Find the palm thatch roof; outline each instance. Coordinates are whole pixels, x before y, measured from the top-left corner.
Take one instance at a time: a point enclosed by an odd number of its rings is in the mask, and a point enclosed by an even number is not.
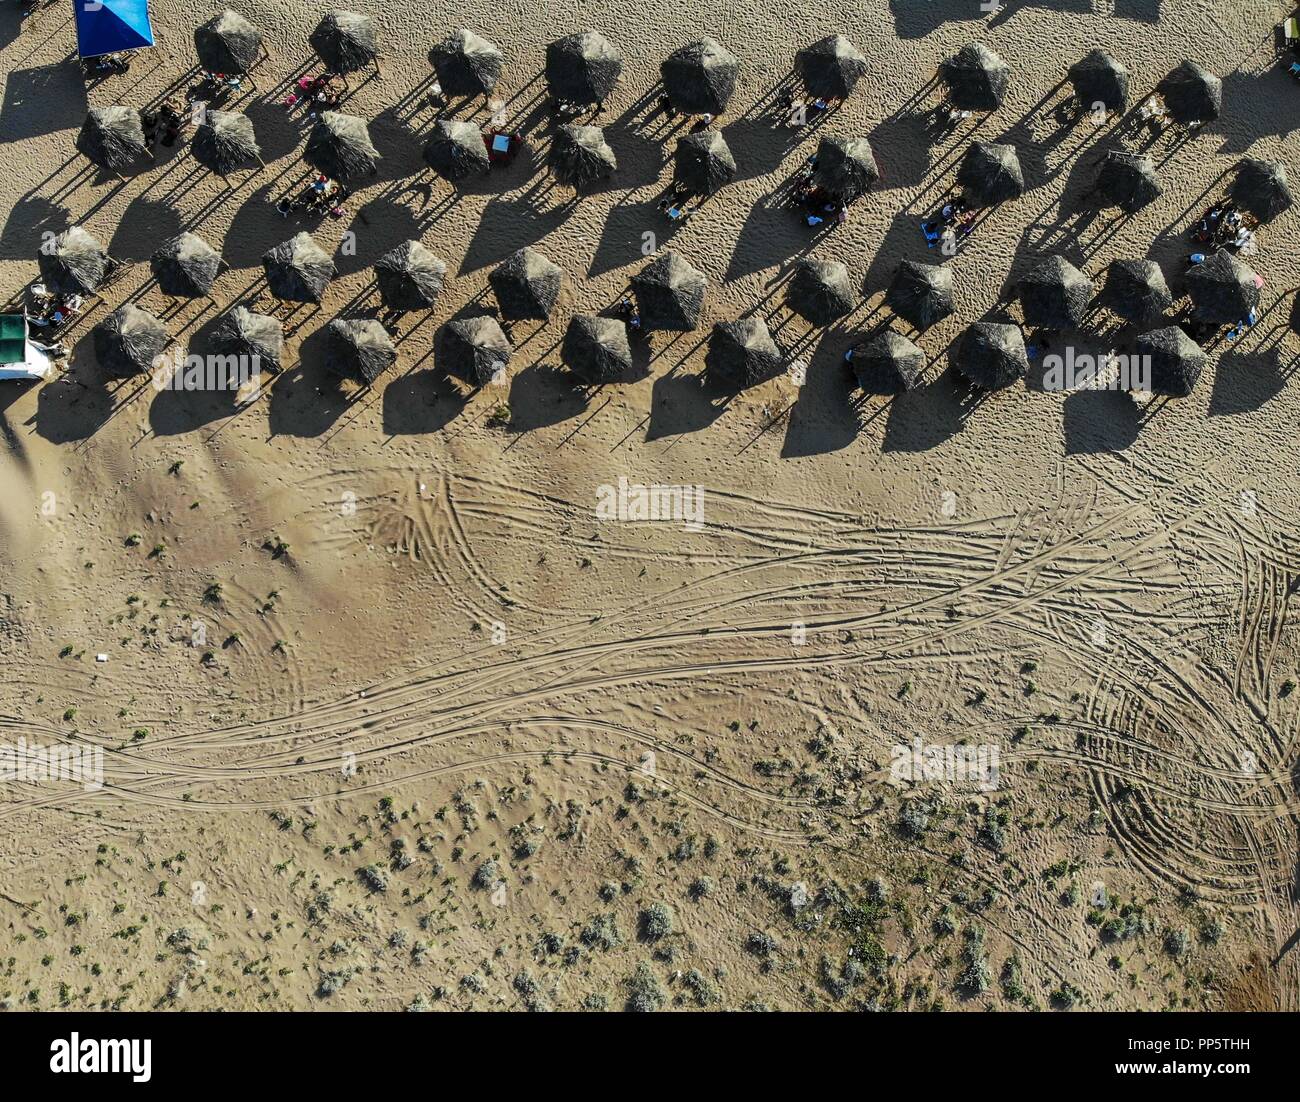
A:
[[[309,37],[309,42],[331,72],[342,75],[362,69],[376,60],[378,52],[378,37],[373,20],[368,16],[344,10],[336,10],[326,14]]]
[[[666,95],[674,110],[689,115],[709,114],[718,115],[724,111],[735,89],[739,68],[738,60],[714,39],[706,37],[690,42],[672,53],[661,65],[661,75]]]
[[[1208,361],[1208,356],[1180,326],[1169,326],[1140,335],[1134,342],[1135,355],[1149,359],[1151,393],[1173,397],[1185,397],[1191,393]]]
[[[1019,198],[1025,191],[1024,176],[1015,147],[1008,144],[974,142],[969,148],[957,173],[957,181],[969,202],[978,207],[989,206]]]
[[[229,74],[245,74],[256,65],[262,50],[262,36],[257,27],[241,14],[227,8],[196,28],[194,32],[195,51],[201,68],[210,72]]]
[[[1001,57],[981,43],[969,43],[956,54],[940,64],[940,75],[947,89],[949,101],[958,109],[977,111],[993,111],[1001,105],[1009,87],[1011,71]]]
[[[503,317],[509,320],[545,320],[549,318],[558,300],[562,282],[562,270],[539,251],[525,247],[514,253],[494,269],[488,277]]]
[[[343,378],[355,377],[367,385],[371,384],[397,359],[397,351],[384,327],[374,319],[347,319],[335,318],[328,323],[327,330],[325,362],[328,369]]]
[[[1156,176],[1155,169],[1149,157],[1114,151],[1110,151],[1099,167],[1094,189],[1106,207],[1119,207],[1127,213],[1135,213],[1159,198],[1163,190]]]
[[[115,378],[126,378],[148,372],[171,338],[162,322],[151,313],[133,304],[125,304],[93,329],[92,342],[96,360],[108,375]]]
[[[1252,307],[1258,307],[1260,300],[1260,286],[1257,276],[1251,268],[1230,252],[1220,251],[1192,268],[1187,275],[1188,290],[1192,301],[1192,313],[1198,320],[1213,324],[1231,324],[1244,320]]]
[[[1080,325],[1092,299],[1093,284],[1082,272],[1062,256],[1055,255],[1048,257],[1036,265],[1019,281],[1018,291],[1026,324],[1032,327],[1044,327],[1050,329],[1070,329]]]
[[[854,290],[846,266],[838,261],[820,260],[806,258],[798,261],[787,289],[786,302],[791,309],[815,326],[828,326],[853,310],[855,303]]]
[[[1183,61],[1157,85],[1157,90],[1162,97],[1171,118],[1176,122],[1185,124],[1209,122],[1218,118],[1222,108],[1222,84],[1219,78],[1195,62]]]
[[[705,358],[706,370],[710,378],[729,388],[741,389],[757,385],[781,373],[783,366],[783,357],[771,336],[764,321],[757,316],[732,321],[716,323],[713,328]]]
[[[1128,103],[1130,81],[1128,70],[1103,49],[1094,48],[1079,61],[1069,67],[1069,77],[1079,101],[1087,108],[1100,102],[1108,111],[1123,111]]]
[[[235,306],[225,314],[212,333],[212,343],[220,354],[254,358],[276,372],[280,371],[283,354],[283,327],[276,318],[251,311],[243,306]]]
[[[1240,164],[1230,191],[1231,196],[1238,206],[1254,215],[1261,221],[1271,220],[1291,207],[1294,203],[1285,166],[1279,162],[1246,157]]]
[[[37,259],[42,278],[48,289],[58,295],[87,294],[96,292],[107,277],[112,267],[112,261],[101,243],[82,227],[73,226],[60,235],[47,247],[41,247]]]
[[[867,60],[848,39],[838,34],[833,34],[797,52],[795,66],[809,94],[815,97],[830,99],[843,99],[850,95],[857,82],[867,71]]]
[[[926,264],[905,260],[899,264],[885,297],[885,304],[899,317],[919,329],[927,328],[953,313],[955,308],[952,273],[948,266]]]
[[[851,366],[861,388],[866,394],[893,395],[913,389],[920,381],[927,363],[925,355],[912,341],[892,330],[886,329],[852,349]]]
[[[569,124],[561,127],[554,137],[550,146],[548,158],[551,170],[561,183],[580,189],[611,174],[617,167],[616,155],[605,140],[602,130],[597,126]]]
[[[435,305],[443,285],[447,267],[445,263],[417,240],[408,240],[387,252],[376,261],[374,266],[381,299],[388,308],[401,311],[428,310]]]
[[[603,102],[612,92],[622,73],[623,55],[599,32],[589,30],[563,37],[549,44],[546,49],[545,74],[551,96],[561,102],[583,105]]]
[[[475,124],[464,120],[440,119],[435,125],[433,134],[423,149],[424,160],[435,172],[451,181],[459,180],[476,171],[485,172],[490,169],[491,162],[482,132]]]
[[[192,233],[185,232],[165,243],[151,258],[151,268],[161,290],[165,294],[178,297],[197,298],[208,294],[219,272],[222,261],[219,253],[203,239]]]
[[[238,169],[261,163],[259,146],[257,142],[252,121],[246,114],[209,109],[204,112],[203,121],[195,128],[191,142],[191,151],[196,159],[207,168],[226,177]]]
[[[475,386],[484,386],[503,376],[512,352],[512,346],[496,320],[488,315],[450,320],[440,331],[438,361],[443,370]]]
[[[305,230],[265,253],[262,258],[269,289],[276,298],[286,301],[310,303],[319,303],[328,284],[337,274],[334,262]]]
[[[136,108],[121,105],[90,109],[75,142],[75,148],[99,167],[118,172],[140,160],[149,158],[151,154],[145,139],[141,114]]]
[[[498,83],[504,66],[504,55],[495,44],[471,30],[461,28],[452,32],[430,50],[429,58],[444,93],[451,96],[488,95]]]
[[[666,249],[630,280],[643,327],[647,330],[687,331],[697,328],[701,316],[707,280],[704,274],[689,264],[680,254]]]
[[[632,357],[626,324],[620,319],[578,313],[571,319],[562,343],[561,358],[565,365],[585,383],[596,385],[617,381],[632,368]]]
[[[846,204],[864,195],[879,178],[879,172],[870,143],[866,138],[851,138],[829,137],[821,140],[818,146],[813,182]]]
[[[976,322],[969,327],[958,341],[954,356],[955,367],[972,383],[986,389],[998,389],[1008,386],[1027,375],[1029,366],[1022,332],[1018,326],[993,322]]]
[[[366,121],[358,117],[332,111],[323,111],[318,116],[309,134],[304,153],[305,159],[320,172],[333,179],[343,181],[376,172],[379,154],[370,137]]]
[[[1115,260],[1108,266],[1106,280],[1099,301],[1114,314],[1137,325],[1150,325],[1172,305],[1173,298],[1161,268],[1154,261],[1142,259],[1129,260]]]
[[[716,129],[710,128],[698,131],[680,139],[675,148],[674,182],[697,194],[711,194],[735,177],[737,170],[736,162],[722,134]]]

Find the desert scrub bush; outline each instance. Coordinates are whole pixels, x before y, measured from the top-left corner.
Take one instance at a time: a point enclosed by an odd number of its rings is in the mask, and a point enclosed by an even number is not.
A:
[[[834,1000],[839,1001],[847,996],[854,985],[861,982],[864,972],[863,967],[851,958],[848,963],[841,967],[828,955],[822,954],[819,964],[819,975],[823,987]],[[852,965],[852,973],[849,972],[849,965]]]
[[[720,997],[708,979],[696,969],[692,968],[682,976],[683,985],[691,992],[700,1007],[704,1007],[720,1001]]]
[[[965,931],[966,942],[962,955],[962,970],[958,977],[956,985],[959,992],[968,997],[973,997],[984,994],[991,985],[990,971],[984,945],[983,932],[981,928],[972,926]]]
[[[674,929],[675,916],[671,907],[662,902],[655,902],[640,911],[638,919],[639,936],[645,941],[656,942],[670,935]]]
[[[1171,957],[1178,959],[1186,955],[1190,947],[1190,937],[1186,928],[1170,928],[1165,931],[1163,942],[1164,951]]]
[[[579,934],[580,940],[589,948],[597,948],[608,951],[618,946],[621,941],[615,917],[612,913],[602,913],[593,916]]]
[[[852,941],[849,955],[878,976],[883,976],[889,958],[881,941],[880,926],[885,916],[883,910],[876,904],[863,903],[841,907],[840,923],[848,933]]]
[[[701,876],[692,881],[688,888],[688,897],[692,900],[697,902],[714,894],[716,890],[716,882],[708,876]]]
[[[389,884],[387,874],[377,865],[371,864],[358,869],[358,876],[365,887],[374,894],[386,891]]]
[[[1201,928],[1200,935],[1203,942],[1209,945],[1217,945],[1226,932],[1223,924],[1217,919],[1208,919]]]
[[[915,840],[921,838],[928,828],[933,810],[929,802],[919,799],[909,799],[904,802],[900,810],[897,829],[904,838]]]
[[[977,840],[989,849],[995,852],[1002,852],[1005,848],[1005,834],[1004,829],[1009,819],[1008,813],[1004,809],[991,807],[985,809],[982,821],[976,833]]]
[[[777,948],[777,941],[765,932],[752,932],[746,938],[744,944],[745,951],[760,958],[768,958]]]
[[[868,900],[875,904],[883,904],[888,901],[889,889],[887,882],[882,877],[873,877],[866,882],[865,893]]]
[[[625,1007],[626,1011],[642,1013],[658,1011],[666,1000],[666,995],[656,975],[648,963],[643,961],[638,964],[634,973],[624,983],[630,992]]]
[[[340,970],[325,973],[321,976],[317,990],[317,997],[326,998],[338,993],[353,977],[352,970]]]
[[[1000,984],[1004,996],[1008,1001],[1019,1003],[1024,999],[1026,993],[1024,988],[1021,967],[1017,956],[1013,955],[1005,961],[1000,974]]]
[[[1050,994],[1049,999],[1051,1006],[1058,1010],[1071,1010],[1082,1001],[1082,992],[1075,986],[1067,981],[1063,981],[1060,986]]]
[[[523,998],[530,1001],[536,998],[539,991],[539,985],[529,970],[523,969],[514,978],[512,985],[517,993]]]
[[[476,868],[470,882],[471,887],[477,890],[486,890],[494,887],[500,879],[500,873],[499,866],[495,859],[487,859]]]
[[[1121,906],[1118,912],[1102,919],[1103,912],[1095,911],[1090,914],[1089,920],[1099,925],[1100,938],[1103,943],[1110,944],[1137,936],[1147,931],[1147,924],[1142,906],[1135,903],[1126,903]]]
[[[935,933],[940,936],[950,936],[958,931],[953,909],[950,905],[946,905],[935,918],[933,925]]]

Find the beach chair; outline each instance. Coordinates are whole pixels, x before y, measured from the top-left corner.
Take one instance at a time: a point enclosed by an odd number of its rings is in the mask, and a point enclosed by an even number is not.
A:
[[[52,367],[46,345],[40,345],[30,339],[26,317],[20,314],[0,314],[0,380],[32,381],[45,379]]]

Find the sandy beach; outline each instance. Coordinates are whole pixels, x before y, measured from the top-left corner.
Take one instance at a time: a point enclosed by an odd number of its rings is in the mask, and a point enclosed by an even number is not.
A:
[[[1015,0],[989,15],[973,0],[715,6],[486,2],[467,16],[441,4],[355,2],[379,24],[380,74],[353,83],[343,110],[367,119],[380,162],[335,218],[282,217],[274,202],[305,174],[302,117],[285,109],[286,79],[320,69],[306,40],[325,8],[236,0],[270,53],[231,106],[252,118],[266,167],[221,178],[197,165],[185,139],[124,180],[98,174],[73,146],[89,106],[154,104],[194,82],[193,28],[222,5],[154,4],[155,43],[122,76],[83,81],[67,4],[0,15],[0,279],[7,299],[35,280],[42,237],[80,224],[130,267],[70,330],[67,369],[35,387],[0,382],[0,742],[102,748],[103,784],[0,782],[1,999],[16,1008],[461,1009],[1296,1009],[1296,957],[1298,500],[1294,209],[1261,227],[1248,265],[1263,278],[1260,321],[1234,342],[1220,341],[1190,397],[1146,405],[1121,392],[1046,390],[1039,366],[1006,390],[974,395],[949,363],[950,346],[973,321],[1017,314],[1016,281],[1045,255],[1062,254],[1097,282],[1114,259],[1155,259],[1181,302],[1191,226],[1247,155],[1297,165],[1300,88],[1273,53],[1283,5],[1257,0]],[[1148,146],[1164,195],[1133,216],[1074,217],[1105,153],[1146,144],[1123,119],[1061,121],[1067,67],[1098,45],[1131,71],[1131,111],[1185,57],[1223,79],[1223,116],[1190,136],[1170,127]],[[286,320],[285,369],[255,403],[103,378],[91,330],[128,299],[160,316],[178,348],[203,348],[221,314],[249,297]],[[675,249],[709,279],[700,327],[636,340],[628,380],[584,390],[559,363],[568,318],[609,309],[655,250]],[[739,84],[718,126],[737,161],[737,177],[680,224],[656,209],[691,121],[655,114],[660,60],[705,33],[740,58]],[[545,44],[586,27],[602,31],[625,55],[623,77],[598,118],[619,168],[580,199],[546,174]],[[894,399],[862,395],[844,361],[906,258],[952,268],[957,311],[915,338],[928,361],[922,386]],[[489,271],[527,244],[564,270],[560,304],[549,322],[514,322],[507,378],[475,390],[447,377],[432,350],[441,325],[495,309]],[[448,264],[436,309],[399,322],[396,363],[371,388],[338,383],[323,366],[329,320],[375,313],[374,261],[413,238]],[[992,211],[950,260],[928,250],[921,230],[972,140],[1015,145],[1028,190]],[[815,233],[782,200],[790,179],[825,136],[869,138],[882,179],[838,227]],[[772,116],[797,50],[838,31],[861,49],[869,68],[850,97],[803,130]],[[523,132],[522,156],[457,190],[425,169],[420,148],[440,114]],[[740,316],[762,316],[798,370],[732,395],[703,377],[710,327]],[[939,62],[978,40],[1012,68],[1006,102],[943,133],[930,124]],[[499,44],[507,63],[491,102],[430,103],[428,48],[461,22]],[[339,269],[319,307],[272,307],[259,258],[299,230],[309,230]],[[784,308],[784,282],[801,256],[845,263],[859,299],[849,316],[817,329]],[[150,283],[149,256],[188,229],[227,260],[210,299],[171,300]],[[619,519],[619,485],[699,489],[694,518]],[[899,766],[960,745],[997,763],[995,785]],[[1087,327],[1069,343],[1097,355],[1110,339]]]

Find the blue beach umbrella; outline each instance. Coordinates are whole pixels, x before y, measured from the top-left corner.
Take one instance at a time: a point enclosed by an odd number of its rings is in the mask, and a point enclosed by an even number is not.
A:
[[[154,38],[150,22],[147,0],[73,0],[77,31],[78,53],[81,58],[88,58],[153,46]]]

